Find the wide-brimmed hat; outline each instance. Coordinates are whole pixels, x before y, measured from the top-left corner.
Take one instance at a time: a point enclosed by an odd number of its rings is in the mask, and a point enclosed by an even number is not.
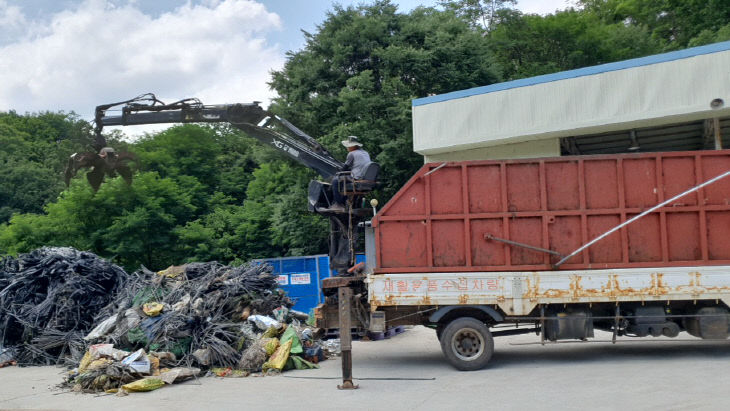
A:
[[[342,141],[343,146],[348,147],[346,148],[357,146],[362,148],[363,144],[359,142],[358,138],[355,136],[348,136],[347,139]]]

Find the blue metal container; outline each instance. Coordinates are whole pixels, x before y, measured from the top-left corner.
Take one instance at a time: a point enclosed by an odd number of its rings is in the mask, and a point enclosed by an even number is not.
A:
[[[321,289],[321,281],[335,274],[329,267],[329,255],[319,255],[260,259],[255,261],[270,264],[273,268],[273,273],[278,276],[279,286],[296,302],[292,309],[308,313],[319,304],[325,301]],[[356,262],[365,261],[365,255],[357,255]]]

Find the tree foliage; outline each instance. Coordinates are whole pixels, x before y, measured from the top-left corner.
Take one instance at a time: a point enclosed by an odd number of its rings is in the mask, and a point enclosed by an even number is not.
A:
[[[474,29],[479,29],[488,31],[501,21],[502,16],[501,12],[517,4],[517,0],[440,0],[439,4],[447,10],[452,12],[464,19],[471,24]]]
[[[53,113],[42,113],[35,115],[19,115],[13,112],[0,113],[0,223],[8,221],[13,213],[27,212],[36,213],[42,212],[44,204],[56,198],[63,187],[61,173],[69,156],[61,153],[79,151],[87,142],[89,125],[73,114]]]
[[[641,27],[647,30],[653,40],[657,41],[661,46],[663,50],[673,50],[718,41],[727,40],[730,20],[730,2],[723,0],[579,0],[586,13],[594,15],[602,21],[608,24],[620,23],[632,27]]]
[[[152,268],[164,267],[176,261],[177,240],[174,235],[174,228],[192,217],[195,210],[189,194],[172,179],[159,177],[156,172],[145,172],[136,176],[133,186],[128,185],[120,178],[111,179],[95,194],[85,181],[78,180],[55,202],[46,205],[44,214],[19,214],[12,217],[9,224],[0,233],[0,247],[10,253],[24,252],[45,245],[71,246],[114,258],[119,262],[129,267],[135,267],[143,264]]]
[[[571,9],[543,17],[536,15],[525,15],[513,10],[500,10],[501,22],[489,33],[488,40],[502,68],[506,79],[516,79],[616,61],[648,55],[659,51],[659,47],[646,28],[639,26],[627,26],[622,23],[602,24],[600,18],[593,14]]]
[[[279,94],[271,108],[319,139],[331,150],[344,157],[345,152],[339,142],[349,135],[357,135],[375,160],[380,163],[384,173],[385,186],[382,194],[388,199],[422,163],[421,157],[413,153],[410,109],[413,98],[494,83],[500,78],[489,49],[481,35],[453,13],[419,7],[408,14],[398,13],[396,6],[387,1],[377,1],[371,4],[345,8],[336,6],[314,34],[305,33],[306,45],[301,51],[290,53],[283,69],[272,73],[271,87]]]

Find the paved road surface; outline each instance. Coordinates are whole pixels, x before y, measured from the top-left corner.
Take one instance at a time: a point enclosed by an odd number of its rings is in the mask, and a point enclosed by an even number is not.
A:
[[[174,410],[285,409],[310,410],[376,409],[441,410],[458,408],[507,410],[552,409],[727,409],[730,405],[730,342],[681,341],[666,339],[637,339],[633,342],[613,345],[601,343],[555,344],[547,346],[518,344],[540,341],[534,334],[496,339],[495,354],[487,369],[475,372],[457,372],[443,360],[434,331],[419,327],[387,340],[376,342],[354,342],[354,373],[355,378],[435,378],[435,380],[359,380],[360,390],[337,391],[337,379],[302,379],[286,377],[340,377],[340,361],[335,359],[324,361],[320,370],[292,371],[273,377],[232,379],[208,378],[163,388],[149,393],[133,393],[126,397],[64,393],[53,388],[61,379],[62,370],[53,367],[11,368],[0,369],[0,409],[115,410]],[[609,334],[596,334],[599,339],[608,339]],[[683,333],[679,338],[685,340],[692,338]]]

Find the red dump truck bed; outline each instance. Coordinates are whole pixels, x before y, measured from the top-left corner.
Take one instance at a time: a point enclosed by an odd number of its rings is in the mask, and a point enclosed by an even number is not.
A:
[[[560,256],[504,242],[509,241],[553,251],[566,255],[603,233],[655,205],[730,170],[730,150],[583,156],[522,160],[434,163],[424,165],[374,218],[377,264],[376,273],[442,272],[551,270]],[[730,176],[690,194],[638,220],[600,241],[560,266],[561,270],[675,266],[728,265],[730,259]]]

